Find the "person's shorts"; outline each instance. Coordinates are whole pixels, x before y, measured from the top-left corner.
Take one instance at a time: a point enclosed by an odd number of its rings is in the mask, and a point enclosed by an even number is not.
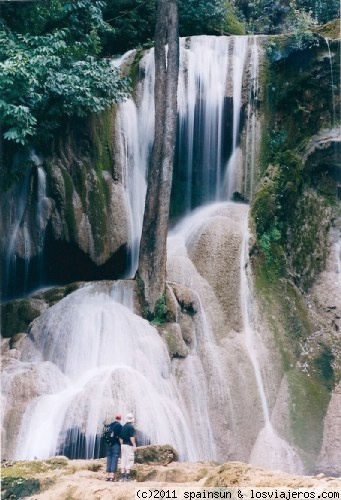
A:
[[[121,469],[124,470],[130,470],[131,468],[134,463],[134,451],[133,446],[122,444],[121,447]]]

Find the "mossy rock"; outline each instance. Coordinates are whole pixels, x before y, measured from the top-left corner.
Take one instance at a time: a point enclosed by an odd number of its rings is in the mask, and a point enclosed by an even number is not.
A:
[[[330,399],[330,394],[318,377],[312,376],[307,372],[303,372],[296,369],[289,372],[288,376],[290,396],[291,403],[289,407],[290,408],[292,427],[295,444],[302,449],[312,457],[316,457],[321,447],[323,434],[323,421]]]
[[[1,305],[1,333],[2,337],[9,338],[20,332],[27,332],[28,327],[31,322],[40,315],[44,307],[43,301],[36,299],[25,299],[21,300],[17,300]]]
[[[3,477],[1,480],[1,499],[3,500],[8,499],[12,500],[21,499],[25,498],[39,492],[41,487],[40,482],[36,479],[27,479],[20,477]]]
[[[335,19],[321,26],[311,29],[315,32],[326,38],[330,38],[336,40],[336,39],[340,39],[340,19]]]
[[[44,292],[38,294],[35,296],[43,299],[43,300],[47,302],[50,307],[52,306],[74,291],[81,287],[83,283],[81,282],[75,282],[64,286],[52,288]]]
[[[174,461],[178,461],[178,454],[176,450],[172,446],[168,445],[151,445],[147,446],[138,447],[135,454],[135,463],[140,464],[166,465]]]

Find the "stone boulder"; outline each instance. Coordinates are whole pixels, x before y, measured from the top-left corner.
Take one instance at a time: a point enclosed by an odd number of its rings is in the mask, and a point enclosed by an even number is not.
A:
[[[142,446],[137,448],[135,455],[135,463],[140,464],[167,465],[172,462],[178,461],[178,453],[172,446],[168,445],[151,445],[147,446]]]

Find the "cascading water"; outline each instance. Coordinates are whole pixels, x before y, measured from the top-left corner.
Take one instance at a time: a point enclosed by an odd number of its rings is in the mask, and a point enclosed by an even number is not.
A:
[[[89,284],[68,296],[49,309],[32,323],[29,334],[20,341],[21,356],[12,356],[3,388],[6,408],[4,420],[15,427],[12,436],[18,436],[7,446],[14,458],[44,458],[59,452],[73,457],[91,457],[100,455],[99,433],[104,419],[110,419],[116,410],[135,412],[138,427],[152,443],[168,443],[176,446],[182,460],[218,459],[258,457],[257,436],[263,426],[266,430],[266,439],[277,449],[279,440],[271,432],[270,415],[260,362],[248,308],[249,289],[239,248],[243,241],[245,257],[247,240],[241,229],[246,224],[248,209],[245,204],[215,203],[186,218],[169,236],[168,280],[189,294],[195,311],[192,316],[178,311],[183,327],[188,326],[187,355],[171,360],[165,344],[154,327],[134,313],[134,282]],[[250,47],[248,37],[195,37],[182,40],[179,83],[179,129],[177,153],[177,169],[184,175],[183,211],[190,211],[194,206],[232,196],[236,188],[236,160],[239,148],[244,86],[250,89],[248,98],[254,100],[258,83],[258,53],[256,37]],[[154,131],[153,95],[154,77],[153,51],[149,51],[139,63],[144,77],[137,88],[136,97],[118,106],[116,126],[119,154],[130,213],[132,257],[130,275],[136,271],[138,244],[142,228],[143,204],[146,189],[145,174],[152,146]],[[252,105],[247,114],[250,155],[255,155]],[[17,407],[15,391],[19,384],[30,383],[31,377],[35,380],[23,394],[25,405]],[[45,194],[43,172],[38,170],[40,203],[43,207]],[[244,84],[249,53],[251,83]],[[16,408],[21,425],[11,418],[11,408]],[[222,264],[226,257],[224,271],[215,269],[213,261]],[[270,466],[273,454],[269,454],[266,466]],[[44,225],[38,216],[37,225],[43,229]],[[251,411],[254,417],[251,425],[248,415]],[[241,274],[241,288],[236,284]],[[226,254],[229,243],[231,258]],[[43,242],[43,231],[37,239]],[[251,179],[249,193],[253,191]]]
[[[186,197],[185,208],[187,212],[194,206],[219,197],[218,187],[221,183],[224,153],[224,98],[226,94],[226,84],[228,69],[230,39],[223,37],[213,37],[201,36],[192,38],[189,43],[185,38],[181,41],[179,85],[178,90],[178,105],[179,117],[178,140],[178,163],[186,178]],[[200,184],[201,190],[200,194],[193,193],[193,184]]]
[[[137,268],[139,243],[142,229],[146,188],[146,171],[153,143],[154,133],[154,85],[155,75],[154,50],[152,49],[140,60],[140,70],[145,76],[138,85],[136,102],[131,98],[118,106],[116,125],[119,137],[119,156],[123,173],[123,181],[127,196],[129,208],[130,236],[130,242],[131,258],[127,276],[134,276]],[[118,62],[118,66],[124,63],[124,59]]]
[[[233,194],[236,190],[235,179],[239,153],[238,143],[240,118],[242,99],[242,91],[243,75],[248,43],[248,37],[238,37],[235,41],[233,52],[233,125],[232,150],[230,158],[227,165],[226,171],[225,184],[227,192],[227,198],[231,200],[233,198]]]
[[[118,408],[123,412],[135,411],[138,425],[152,442],[171,443],[178,449],[182,459],[194,460],[200,457],[193,436],[193,430],[188,427],[189,419],[172,375],[169,356],[165,345],[154,327],[127,308],[132,305],[132,291],[129,284],[118,283],[109,288],[100,284],[88,285],[73,293],[42,315],[32,328],[21,361],[21,368],[28,371],[31,365],[47,364],[53,367],[51,380],[46,373],[44,393],[27,405],[18,436],[16,457],[28,459],[35,457],[42,458],[52,455],[59,449],[63,451],[73,446],[77,452],[85,457],[98,456],[99,434],[104,415],[109,419]],[[69,436],[68,444],[62,441]]]

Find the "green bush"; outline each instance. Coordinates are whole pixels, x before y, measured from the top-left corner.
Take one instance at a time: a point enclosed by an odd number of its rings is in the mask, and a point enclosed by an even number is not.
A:
[[[25,479],[21,477],[5,477],[1,479],[1,499],[4,500],[8,499],[11,500],[22,499],[32,495],[40,491],[40,482],[36,479]]]

